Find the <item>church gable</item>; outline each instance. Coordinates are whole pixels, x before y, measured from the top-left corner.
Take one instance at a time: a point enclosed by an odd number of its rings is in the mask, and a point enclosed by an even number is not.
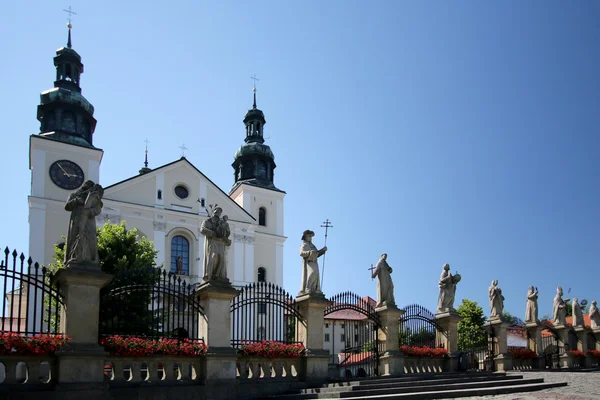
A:
[[[147,173],[138,175],[105,188],[104,198],[116,201],[201,215],[206,215],[206,209],[212,204],[218,204],[223,210],[224,214],[228,215],[231,220],[254,224],[256,220],[242,208],[224,192],[186,159],[182,158],[176,161],[154,169]]]

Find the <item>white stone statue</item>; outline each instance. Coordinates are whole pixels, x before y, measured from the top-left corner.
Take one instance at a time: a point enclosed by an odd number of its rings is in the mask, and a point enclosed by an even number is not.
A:
[[[569,298],[565,299],[562,298],[563,292],[562,287],[558,285],[557,289],[557,293],[554,299],[553,308],[553,321],[554,325],[566,325],[566,303],[571,300]]]
[[[302,243],[300,249],[300,255],[302,258],[302,276],[300,294],[315,293],[322,293],[320,288],[319,269],[317,259],[328,251],[326,246],[319,250],[316,247],[312,242],[312,237],[314,236],[314,232],[310,230],[304,230],[302,237]]]
[[[530,286],[528,290],[527,299],[527,304],[525,316],[525,323],[539,323],[538,314],[538,290],[534,286]]]
[[[378,278],[377,285],[377,302],[376,307],[386,306],[395,306],[394,291],[394,286],[391,277],[392,269],[387,262],[387,254],[385,253],[381,255],[381,256],[372,274],[372,278]]]
[[[590,320],[592,329],[600,329],[600,312],[598,308],[597,307],[597,302],[592,300],[591,305],[588,313]]]
[[[453,308],[454,303],[457,283],[461,281],[461,275],[457,273],[452,275],[450,271],[450,265],[446,263],[443,266],[443,270],[440,277],[439,282],[440,293],[438,298],[437,313],[449,311],[455,311],[454,306]]]
[[[490,305],[490,319],[501,318],[503,310],[504,296],[502,295],[502,291],[498,286],[498,280],[493,280],[491,285],[488,290]]]
[[[201,233],[205,236],[204,243],[203,276],[203,281],[206,282],[214,280],[227,280],[226,253],[226,247],[231,246],[231,240],[229,239],[230,231],[226,216],[221,217],[222,211],[221,207],[215,206],[212,210],[212,215],[201,224]]]
[[[572,309],[572,326],[575,327],[584,327],[584,320],[582,310],[577,297],[573,298]]]
[[[71,212],[66,244],[64,260],[65,266],[72,266],[77,265],[85,267],[94,267],[99,266],[99,260],[97,242],[97,230],[95,217],[101,213],[103,205],[101,200],[103,196],[104,190],[101,185],[97,184],[90,180],[88,180],[76,191],[70,194],[64,209]]]

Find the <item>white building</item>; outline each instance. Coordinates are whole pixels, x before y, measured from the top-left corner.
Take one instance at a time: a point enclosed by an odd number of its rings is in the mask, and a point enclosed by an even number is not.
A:
[[[212,204],[218,204],[229,218],[233,242],[228,251],[228,276],[234,285],[241,285],[263,279],[281,286],[283,282],[283,246],[285,241],[283,220],[285,192],[276,188],[273,181],[274,157],[269,146],[264,144],[263,127],[266,122],[262,111],[256,108],[256,93],[253,106],[244,117],[245,133],[244,144],[236,151],[234,164],[235,181],[228,193],[218,187],[185,157],[154,169],[142,168],[139,173],[123,181],[115,183],[100,181],[100,174],[103,151],[92,144],[96,123],[93,106],[81,95],[80,79],[83,69],[80,56],[71,46],[71,33],[69,29],[68,45],[57,50],[54,62],[56,69],[56,80],[52,89],[42,92],[37,118],[40,122],[40,132],[30,137],[31,194],[28,199],[30,228],[29,255],[41,264],[51,264],[54,247],[68,231],[69,213],[64,208],[67,197],[87,180],[101,183],[105,188],[102,213],[97,219],[99,226],[109,220],[114,224],[125,220],[129,229],[136,228],[153,243],[158,251],[157,264],[163,264],[168,271],[176,272],[175,259],[181,255],[183,262],[183,273],[193,284],[202,279],[203,237],[200,232],[201,223],[208,217],[205,208]],[[224,160],[223,168],[229,167]]]

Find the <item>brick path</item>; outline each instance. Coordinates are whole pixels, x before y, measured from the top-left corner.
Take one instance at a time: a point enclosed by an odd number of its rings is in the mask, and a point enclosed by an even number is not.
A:
[[[506,400],[575,400],[600,400],[600,371],[592,372],[513,372],[516,374],[522,374],[524,378],[544,378],[544,382],[568,382],[568,386],[533,392],[509,394],[505,395],[459,398],[456,400],[477,400],[481,399]]]

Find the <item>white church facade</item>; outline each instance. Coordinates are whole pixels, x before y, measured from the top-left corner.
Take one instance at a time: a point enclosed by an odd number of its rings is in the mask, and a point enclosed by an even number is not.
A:
[[[71,30],[66,47],[58,49],[53,61],[56,68],[56,80],[52,89],[42,92],[38,113],[40,132],[30,136],[31,193],[28,198],[30,231],[29,254],[35,261],[46,265],[51,263],[55,245],[61,242],[68,229],[69,213],[64,208],[67,197],[87,180],[98,182],[105,188],[102,213],[97,217],[98,227],[107,222],[116,223],[125,221],[128,229],[138,228],[140,234],[153,241],[158,254],[156,262],[168,271],[181,275],[191,283],[199,283],[202,277],[204,237],[200,232],[201,223],[207,218],[208,205],[218,204],[229,218],[232,243],[227,252],[227,276],[235,287],[258,281],[267,281],[283,286],[284,206],[285,192],[274,186],[273,172],[275,168],[274,156],[269,146],[264,144],[263,129],[266,122],[262,111],[256,107],[256,92],[253,106],[244,117],[245,133],[244,142],[234,155],[235,182],[227,193],[221,189],[184,157],[152,170],[146,165],[139,173],[118,183],[108,183],[100,180],[103,151],[92,144],[96,125],[93,106],[81,95],[80,78],[83,68],[79,54],[71,47]],[[176,262],[179,256],[183,262],[177,269]]]

